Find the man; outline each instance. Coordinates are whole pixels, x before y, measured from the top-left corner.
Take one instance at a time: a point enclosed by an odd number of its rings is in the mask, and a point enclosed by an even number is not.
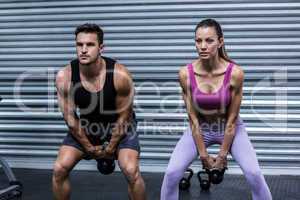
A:
[[[73,61],[62,69],[57,73],[56,82],[58,102],[69,130],[59,151],[57,159],[54,165],[53,176],[52,180],[54,197],[58,200],[70,199],[70,190],[69,173],[78,162],[82,159],[96,159],[107,158],[111,159],[116,158],[121,170],[124,174],[128,182],[128,191],[130,199],[135,200],[145,200],[145,185],[138,166],[140,148],[137,134],[135,134],[136,123],[133,108],[133,101],[134,89],[132,79],[127,69],[122,65],[109,58],[100,56],[103,51],[103,32],[100,27],[94,24],[84,24],[77,27],[75,32],[76,42],[77,59]],[[109,142],[107,146],[102,145],[105,141]]]

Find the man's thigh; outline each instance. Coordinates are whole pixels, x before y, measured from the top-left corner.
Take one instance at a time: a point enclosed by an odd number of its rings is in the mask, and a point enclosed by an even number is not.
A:
[[[136,150],[128,148],[123,148],[119,150],[118,157],[118,162],[121,169],[123,171],[124,169],[128,171],[129,170],[137,170],[139,163],[139,152]]]
[[[72,146],[64,145],[63,144],[60,148],[55,164],[56,166],[59,165],[59,167],[65,169],[63,170],[71,171],[76,164],[83,158],[84,153],[78,149]]]

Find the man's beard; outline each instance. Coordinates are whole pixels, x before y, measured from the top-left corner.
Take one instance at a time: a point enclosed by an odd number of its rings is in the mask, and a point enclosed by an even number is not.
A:
[[[100,56],[100,54],[98,54],[93,60],[89,60],[89,62],[84,62],[83,64],[79,58],[79,61],[82,66],[83,65],[90,65],[96,63]],[[92,57],[88,57],[89,59]]]

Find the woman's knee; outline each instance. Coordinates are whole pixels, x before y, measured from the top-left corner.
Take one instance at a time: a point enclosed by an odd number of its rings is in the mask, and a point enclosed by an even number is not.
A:
[[[182,177],[184,173],[185,168],[175,167],[168,167],[165,173],[165,178],[169,180],[169,181],[174,183],[178,183]]]
[[[251,185],[256,186],[260,185],[260,184],[262,181],[263,180],[263,176],[261,170],[258,168],[250,168],[245,171],[245,175],[248,181]]]

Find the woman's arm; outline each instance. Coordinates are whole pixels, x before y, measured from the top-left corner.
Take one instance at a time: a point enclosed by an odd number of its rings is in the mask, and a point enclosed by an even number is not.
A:
[[[220,148],[220,150],[217,159],[216,165],[219,165],[219,168],[223,168],[222,167],[220,163],[225,162],[222,164],[226,166],[226,159],[235,135],[236,123],[236,121],[239,115],[240,107],[242,99],[243,91],[244,72],[243,71],[240,66],[235,66],[233,69],[232,73],[231,84],[231,102],[228,110],[228,114],[226,126],[225,128],[224,139]]]
[[[202,132],[200,126],[200,122],[197,116],[197,114],[195,108],[194,109],[190,88],[189,88],[187,68],[186,67],[182,67],[179,72],[179,77],[180,85],[182,89],[182,93],[183,97],[185,103],[191,129],[193,138],[196,144],[197,149],[204,168],[211,168],[213,164],[213,158],[209,156],[206,147],[204,143]]]

